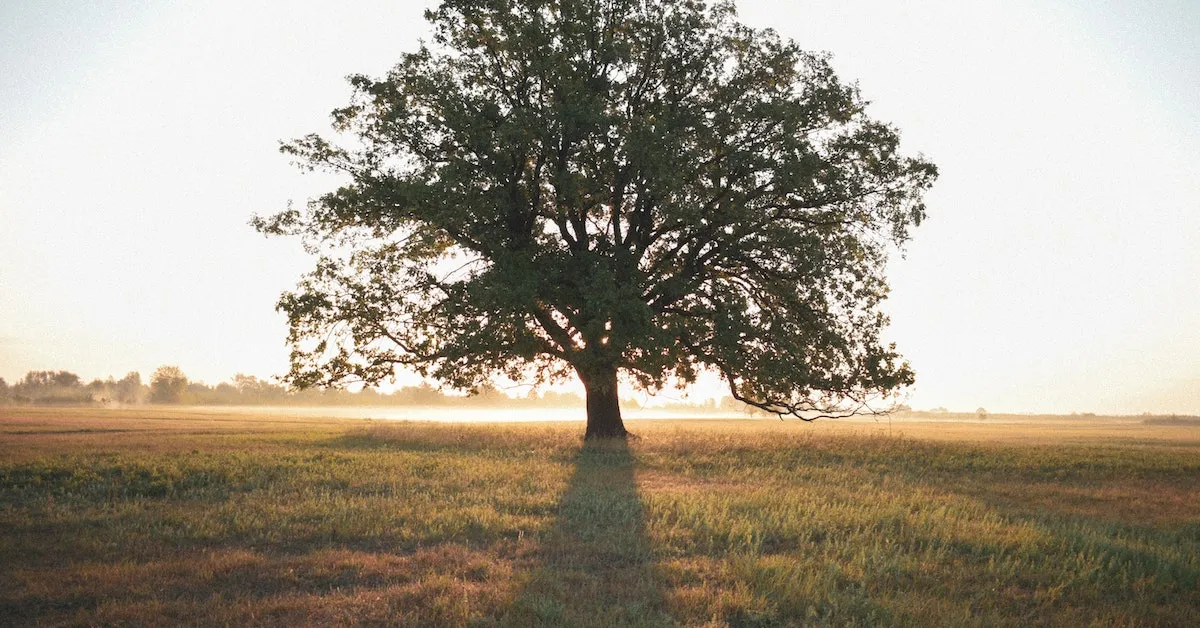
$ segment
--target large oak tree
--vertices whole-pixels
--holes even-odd
[[[771,412],[805,418],[846,414],[913,381],[912,371],[882,339],[885,259],[923,218],[922,196],[937,175],[932,163],[898,153],[898,131],[869,117],[856,87],[839,81],[825,55],[808,52],[771,31],[740,25],[732,3],[689,0],[446,0],[427,15],[433,39],[402,59],[386,77],[351,76],[352,104],[333,113],[334,139],[311,135],[283,145],[302,165],[344,174],[345,185],[298,208],[254,220],[264,233],[300,235],[318,259],[315,269],[278,303],[290,319],[291,383],[300,386],[331,386],[354,380],[377,384],[406,367],[456,388],[475,389],[496,375],[545,381],[576,375],[587,390],[587,437],[624,436],[618,398],[618,377],[652,389],[674,380],[691,382],[702,369],[720,373],[735,398]]]

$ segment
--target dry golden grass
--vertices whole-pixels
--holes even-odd
[[[69,410],[0,408],[0,582],[0,623],[16,625],[675,625],[1197,625],[1200,620],[1200,430],[1193,426],[1156,426],[1128,420],[1018,417],[1023,423],[898,421],[823,423],[697,420],[631,422],[639,438],[626,445],[581,446],[579,424],[450,425],[321,419],[189,409]]]

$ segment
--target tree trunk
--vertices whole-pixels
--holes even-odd
[[[586,393],[587,423],[585,439],[589,440],[599,438],[624,438],[628,435],[621,417],[619,402],[616,367],[591,372],[586,374],[580,372],[580,377],[585,387]]]

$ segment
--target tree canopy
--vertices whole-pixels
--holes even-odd
[[[158,367],[151,376],[150,383],[149,400],[154,403],[178,403],[182,402],[189,383],[188,378],[178,366],[167,365]]]
[[[774,32],[741,25],[731,2],[620,0],[446,0],[426,14],[433,36],[381,78],[352,75],[353,100],[332,114],[335,137],[307,136],[282,145],[302,166],[340,173],[346,184],[299,207],[253,221],[264,233],[299,235],[317,258],[316,267],[278,301],[290,320],[291,383],[302,387],[385,381],[403,366],[462,390],[477,388],[496,375],[541,382],[577,375],[587,389],[588,436],[624,435],[617,399],[618,374],[647,389],[694,381],[700,370],[720,373],[733,397],[771,412],[805,418],[843,415],[914,380],[894,346],[883,342],[886,259],[924,217],[923,195],[937,175],[931,162],[899,153],[897,129],[868,117],[859,89],[838,79],[826,54],[809,52]]]

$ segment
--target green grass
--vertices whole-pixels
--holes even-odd
[[[876,427],[690,421],[634,425],[642,437],[626,445],[582,446],[577,425],[448,426],[133,412],[0,410],[0,606],[0,624],[247,624],[538,625],[1161,625],[1200,624],[1200,452],[1194,427],[1117,426],[1035,438],[1038,426],[984,427],[939,440],[937,425],[890,436]],[[995,435],[1021,429],[1032,442],[1008,442]]]

